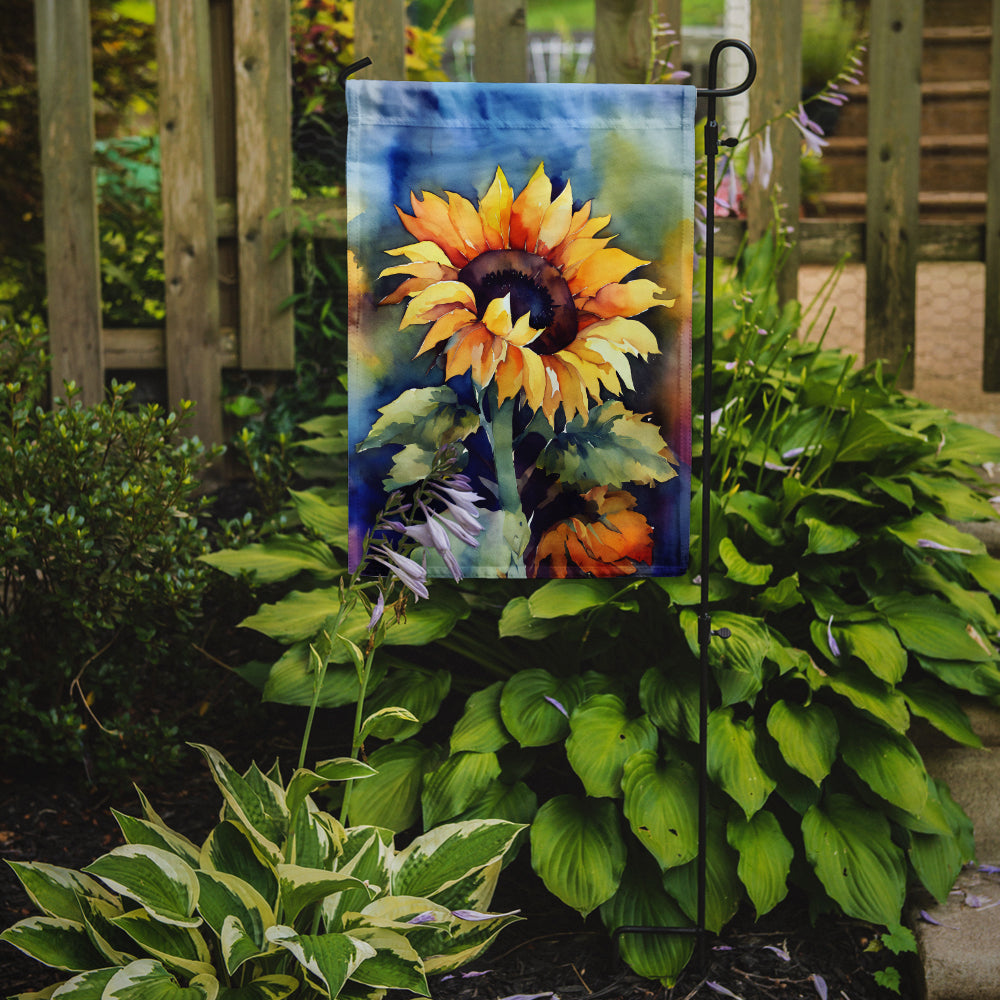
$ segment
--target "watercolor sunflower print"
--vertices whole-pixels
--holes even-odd
[[[644,314],[674,307],[675,301],[660,284],[641,273],[650,262],[612,244],[611,216],[598,214],[592,200],[576,202],[570,180],[549,178],[542,162],[517,194],[500,165],[478,203],[456,192],[410,191],[408,211],[396,205],[395,212],[412,241],[384,251],[400,261],[381,269],[377,310],[398,310],[398,337],[413,338],[413,360],[435,384],[412,387],[384,406],[358,451],[395,446],[385,490],[413,488],[442,445],[450,450],[482,501],[482,532],[473,551],[456,551],[467,575],[539,577],[620,577],[649,571],[656,559],[656,524],[668,502],[659,488],[677,478],[679,464],[650,413],[635,409],[638,375],[662,349]]]

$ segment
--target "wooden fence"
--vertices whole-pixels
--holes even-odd
[[[54,386],[73,378],[87,402],[101,398],[107,369],[166,369],[169,401],[190,398],[198,403],[196,431],[206,441],[222,441],[221,369],[280,371],[294,365],[292,315],[282,306],[292,290],[291,254],[283,246],[291,234],[291,189],[289,0],[157,0],[157,17],[166,286],[165,329],[108,330],[101,327],[87,0],[36,0],[50,328]],[[799,219],[797,211],[783,220],[798,233],[795,248],[781,279],[783,295],[794,296],[799,262],[837,262],[845,252],[865,262],[867,273],[866,355],[897,363],[910,351],[903,384],[912,384],[917,262],[922,260],[985,261],[987,271],[983,379],[986,390],[1000,391],[1000,157],[1000,0],[993,0],[987,215],[985,224],[919,222],[918,185],[922,0],[870,0],[867,214],[864,222]],[[751,128],[799,102],[802,0],[752,0],[751,35],[760,70],[750,94]],[[594,62],[597,82],[640,82],[645,78],[651,15],[680,25],[682,0],[596,0]],[[474,0],[477,80],[522,81],[527,75],[525,0]],[[745,227],[758,235],[772,218],[772,198],[798,206],[800,137],[791,122],[774,128],[775,170],[768,189],[748,192],[746,223],[726,219],[716,244],[721,255],[733,251]],[[366,75],[396,80],[404,76],[406,0],[357,0],[356,52],[373,58]],[[312,200],[297,208],[317,237],[343,238],[344,203]]]

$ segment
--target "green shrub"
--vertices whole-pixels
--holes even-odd
[[[815,913],[831,909],[889,928],[902,939],[901,908],[910,882],[943,899],[974,848],[969,821],[943,785],[928,776],[908,730],[918,716],[960,744],[979,745],[957,696],[1000,696],[1000,562],[953,522],[995,518],[976,466],[1000,459],[1000,440],[899,392],[877,362],[857,369],[850,357],[797,337],[805,325],[798,303],[779,307],[773,281],[782,251],[768,239],[748,248],[716,290],[712,468],[702,469],[696,444],[693,510],[701,511],[701,480],[710,487],[711,538],[692,523],[692,570],[670,579],[465,582],[417,605],[398,635],[399,643],[435,641],[426,667],[397,660],[371,682],[368,703],[401,706],[417,718],[366,749],[379,774],[358,787],[350,802],[351,819],[395,829],[486,817],[528,822],[533,864],[550,891],[584,915],[598,909],[608,929],[635,924],[692,924],[696,915],[700,551],[710,543],[712,625],[732,635],[711,640],[708,736],[709,809],[707,927],[717,932],[744,903],[765,914],[795,887],[808,895]],[[285,657],[255,676],[270,699],[303,704],[312,693],[307,648],[336,594],[336,569],[286,531],[237,559],[297,588],[245,622],[289,645]],[[671,982],[692,953],[690,937],[625,936],[622,953],[638,973]],[[449,690],[472,692],[440,750],[419,732],[438,712]],[[347,656],[326,675],[325,704],[349,704],[357,688]],[[696,355],[694,399],[698,401],[705,368]],[[441,648],[447,648],[449,672],[436,671]],[[332,531],[323,554],[339,549]]]
[[[82,758],[94,774],[126,768],[132,761],[176,752],[176,736],[167,714],[159,714],[158,697],[191,661],[187,640],[197,623],[207,574],[196,558],[207,550],[206,533],[197,520],[205,504],[193,498],[208,455],[204,446],[184,433],[188,405],[176,416],[153,406],[129,408],[130,386],[113,385],[104,403],[83,407],[75,387],[68,385],[65,400],[43,409],[45,360],[40,350],[41,326],[0,323],[0,588],[0,669],[3,675],[0,739],[5,757],[61,764]]]
[[[217,751],[202,747],[224,801],[222,817],[201,846],[166,826],[142,795],[143,819],[114,813],[127,841],[79,872],[43,863],[14,862],[10,865],[41,913],[7,928],[0,938],[56,970],[73,974],[57,992],[68,997],[180,997],[240,1000],[328,997],[380,999],[391,988],[429,997],[426,975],[453,970],[477,957],[517,913],[487,913],[502,862],[522,828],[503,822],[452,824],[397,850],[389,830],[360,826],[347,829],[313,802],[311,794],[329,783],[369,778],[373,769],[352,758],[320,762],[313,771],[299,767],[285,786],[276,766],[265,774],[255,765],[241,775]]]

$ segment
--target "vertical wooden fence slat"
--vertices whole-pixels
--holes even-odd
[[[475,49],[474,74],[477,82],[525,82],[527,78],[527,39],[524,0],[474,0],[474,26]]]
[[[750,128],[752,134],[769,121],[798,105],[801,95],[801,63],[802,7],[800,0],[756,0],[751,7],[751,39],[760,71],[749,92]],[[777,280],[779,297],[784,302],[797,297],[800,251],[799,247],[800,161],[802,137],[794,124],[786,118],[780,118],[771,126],[771,138],[774,156],[774,169],[767,189],[755,181],[747,195],[748,232],[751,239],[759,239],[774,220],[773,202],[780,204],[780,225],[793,228],[793,242]]]
[[[992,14],[991,70],[990,97],[985,260],[986,260],[986,289],[983,361],[983,390],[990,392],[1000,391],[1000,0],[993,0]]]
[[[240,364],[245,369],[294,369],[294,334],[292,310],[282,305],[292,293],[293,279],[288,208],[291,202],[290,73],[290,8],[287,0],[245,0],[234,5],[234,63],[236,90],[237,206],[240,294],[239,333]],[[284,242],[284,249],[274,252]]]
[[[355,58],[360,59],[365,56],[372,59],[373,65],[360,71],[356,76],[390,80],[402,80],[406,79],[405,60],[405,29],[406,25],[405,0],[355,0]]]
[[[594,62],[597,83],[642,83],[646,81],[649,63],[651,3],[656,0],[595,0]]]
[[[919,182],[923,0],[871,0],[870,19],[868,153],[867,158],[866,264],[867,269],[865,360],[886,359],[894,372],[899,367],[901,389],[913,387],[916,308],[916,273],[919,212]]]
[[[103,399],[103,354],[101,338],[100,276],[95,178],[91,43],[89,0],[35,0],[42,167],[44,184],[44,220],[49,336],[52,365],[51,379],[53,395],[63,395],[63,381],[74,380],[81,389],[80,398],[88,406]]]
[[[219,340],[219,296],[209,24],[207,0],[159,0],[156,25],[159,84],[162,189],[164,224],[164,265],[166,280],[166,344],[168,395],[171,405],[184,398],[198,402],[191,430],[206,442],[219,443],[222,439]]]

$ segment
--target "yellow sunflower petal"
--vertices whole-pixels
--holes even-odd
[[[482,221],[476,208],[465,198],[452,192],[448,192],[448,203],[449,217],[461,242],[461,252],[470,260],[489,248],[484,233]]]
[[[410,325],[431,322],[458,307],[464,307],[474,311],[476,307],[473,293],[464,283],[456,281],[441,281],[421,291],[413,297],[408,305],[400,325],[400,329]]]
[[[544,172],[544,164],[541,162],[527,185],[514,201],[512,207],[510,233],[510,248],[524,249],[534,253],[538,240],[538,234],[546,211],[551,204],[551,182]]]
[[[586,311],[603,318],[634,316],[654,306],[672,306],[677,299],[655,298],[665,294],[665,289],[648,279],[636,279],[623,283],[613,283],[603,286],[587,303],[585,307]]]
[[[482,353],[490,344],[493,336],[480,324],[476,324],[459,333],[456,344],[447,353],[445,380],[449,379],[456,375],[461,375],[472,367],[474,358],[481,358]]]
[[[660,353],[656,338],[647,326],[640,321],[618,316],[588,325],[581,335],[587,345],[601,353],[597,341],[604,341],[624,351],[645,356],[652,353]]]
[[[536,340],[544,330],[533,328],[530,324],[530,313],[526,313],[518,318],[510,332],[503,336],[506,341],[518,347],[526,346]]]
[[[395,256],[405,256],[412,261],[427,262],[433,261],[447,267],[452,263],[438,244],[429,240],[424,240],[417,243],[397,248],[386,250],[385,253]]]
[[[412,262],[410,263],[387,268],[380,273],[380,277],[395,274],[411,274],[412,278],[398,286],[394,291],[380,300],[380,304],[395,304],[440,281],[454,279],[458,272],[450,266],[444,267],[436,262]]]
[[[467,258],[462,252],[462,243],[448,215],[448,205],[444,200],[430,192],[425,191],[423,200],[418,200],[415,193],[411,192],[411,199],[414,215],[410,217],[397,207],[397,211],[404,226],[419,241],[430,241],[436,243],[443,251],[452,265],[462,268],[467,262]]]
[[[490,300],[483,314],[482,321],[488,330],[495,336],[506,337],[510,334],[513,328],[513,319],[511,313],[510,292],[505,295]]]
[[[566,419],[570,420],[578,413],[587,412],[588,406],[584,382],[580,377],[575,367],[565,361],[559,355],[548,355],[543,358],[543,363],[547,369],[555,375],[558,387],[558,396],[562,403]]]
[[[571,351],[562,349],[557,356],[568,368],[572,369],[580,383],[595,401],[599,400],[601,382],[598,364],[588,361]],[[597,354],[592,355],[599,364],[601,360]]]
[[[512,349],[505,352],[505,355],[498,364],[495,374],[495,380],[498,390],[498,404],[502,404],[507,398],[514,398],[523,387],[522,379],[524,367],[523,352],[518,349]]]
[[[498,167],[495,177],[487,193],[480,201],[479,212],[482,222],[485,237],[490,249],[504,249],[508,247],[513,196],[513,192],[502,170]]]
[[[433,347],[447,340],[455,333],[465,326],[476,323],[476,315],[463,307],[452,311],[441,317],[432,325],[415,356],[418,356]]]
[[[550,250],[558,246],[567,236],[572,218],[572,194],[569,181],[566,186],[546,210],[542,219],[538,234],[537,245],[537,251],[540,255],[548,256]]]
[[[593,294],[602,286],[620,281],[633,270],[650,262],[635,257],[618,248],[606,248],[596,252],[582,261],[568,282],[571,291],[576,295],[586,292]]]
[[[600,354],[606,363],[612,367],[626,387],[630,390],[634,389],[630,364],[626,355],[606,341],[600,338],[596,338],[588,343],[592,348]]]
[[[522,379],[522,385],[529,406],[535,410],[542,406],[547,386],[546,374],[540,356],[528,348],[520,351],[523,364]]]

